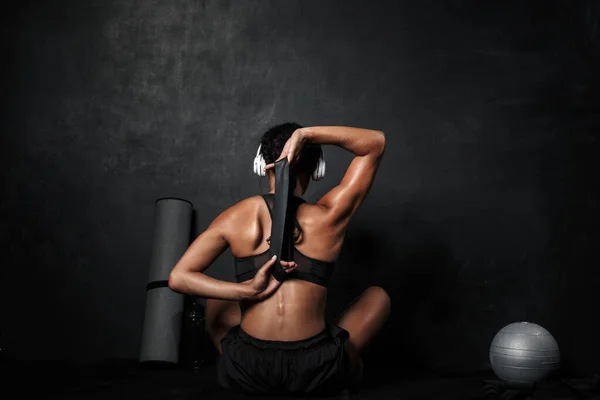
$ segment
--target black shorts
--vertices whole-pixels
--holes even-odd
[[[358,382],[355,376],[350,373],[350,364],[343,345],[349,338],[348,332],[339,326],[328,324],[322,332],[312,337],[297,341],[268,341],[255,338],[243,331],[239,325],[232,327],[221,341],[222,355],[219,359],[217,370],[219,384],[224,388],[241,392],[254,394],[321,395],[336,394],[345,389],[354,390]]]

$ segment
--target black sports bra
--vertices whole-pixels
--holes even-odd
[[[295,270],[289,273],[284,272],[289,275],[288,279],[298,279],[308,281],[326,287],[333,273],[334,267],[334,263],[326,262],[308,257],[299,251],[296,247],[292,245],[290,253],[291,257],[284,258],[285,261],[295,261],[297,266]],[[270,248],[264,252],[260,254],[242,258],[235,258],[235,271],[237,282],[242,282],[253,278],[257,270],[269,260],[270,256]],[[297,207],[305,201],[297,197],[291,197],[288,207],[288,213],[294,216],[294,223],[296,227],[300,227],[295,219]],[[266,203],[273,222],[274,195],[270,194],[262,196]],[[287,240],[293,239],[289,237]]]

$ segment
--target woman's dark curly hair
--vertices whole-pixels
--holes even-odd
[[[273,163],[280,156],[284,146],[287,141],[296,129],[302,128],[302,126],[293,122],[289,122],[273,126],[266,131],[262,136],[260,142],[261,148],[261,152],[266,164]],[[316,167],[322,150],[320,145],[307,145],[302,150],[300,154],[298,163],[294,167],[294,171],[298,174],[306,174],[311,176]]]

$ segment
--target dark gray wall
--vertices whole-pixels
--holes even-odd
[[[489,344],[496,331],[509,322],[528,320],[546,326],[558,339],[566,368],[584,373],[598,368],[600,329],[592,305],[597,303],[598,181],[594,171],[598,166],[598,5],[592,1],[413,1],[391,2],[339,1],[70,1],[21,2],[19,11],[5,15],[3,85],[5,97],[1,145],[3,195],[0,201],[0,242],[4,245],[0,310],[3,347],[23,358],[90,360],[138,356],[151,242],[153,203],[157,197],[174,196],[192,200],[198,213],[197,228],[201,231],[220,211],[241,199],[265,190],[266,184],[252,175],[251,164],[260,134],[271,124],[291,120],[307,125],[343,124],[383,129],[387,135],[388,149],[373,191],[354,221],[331,288],[329,315],[335,315],[368,284],[383,284],[394,298],[393,318],[372,354],[396,358],[405,370],[471,371],[487,367]],[[339,149],[325,148],[330,175],[309,190],[308,199],[315,200],[340,179],[351,157]],[[210,275],[224,279],[234,277],[229,253],[208,270]]]

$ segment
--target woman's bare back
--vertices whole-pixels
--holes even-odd
[[[240,301],[242,316],[241,323],[242,329],[254,337],[266,340],[277,340],[286,341],[299,340],[317,334],[325,328],[324,316],[327,298],[327,288],[308,281],[292,279],[284,282],[272,296],[258,302]],[[229,233],[229,240],[231,251],[234,257],[243,258],[263,253],[269,249],[268,241],[271,230],[271,219],[267,205],[261,196],[254,196],[239,203],[231,210],[236,222],[237,229]],[[337,232],[334,226],[329,223],[325,210],[318,205],[304,203],[299,206],[296,216],[301,232],[295,245],[300,252],[309,257],[327,262],[335,262],[343,243],[343,232]]]

